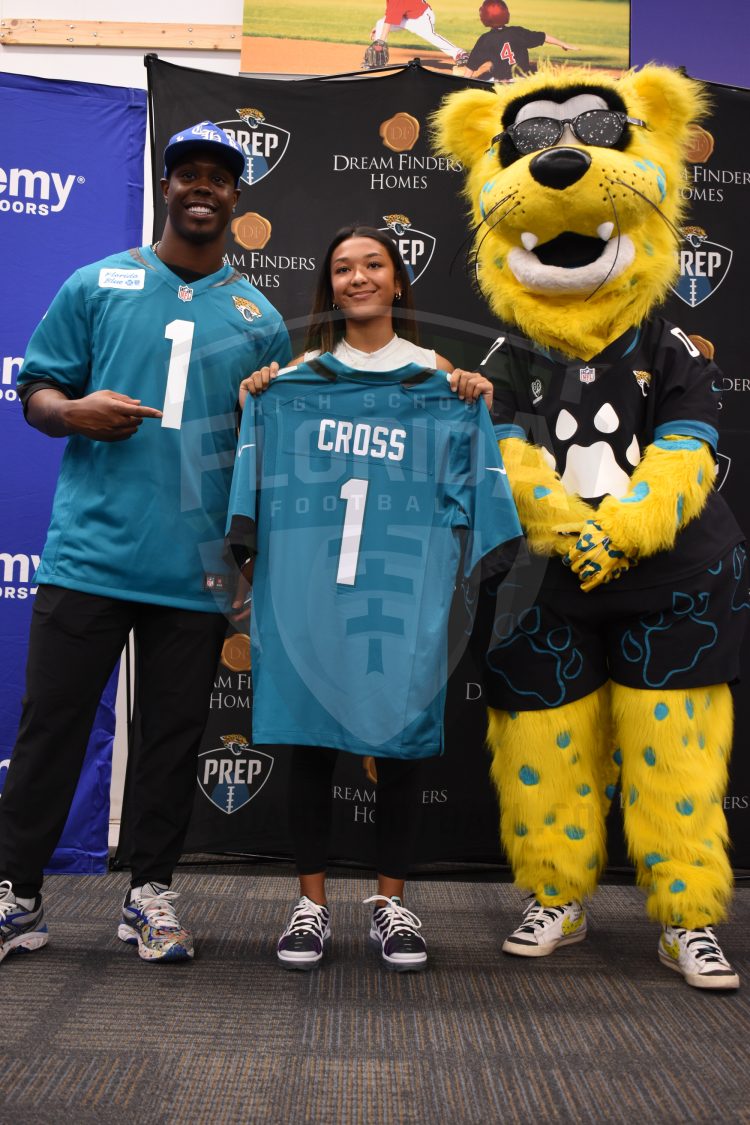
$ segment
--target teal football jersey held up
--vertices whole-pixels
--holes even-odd
[[[123,393],[164,412],[162,419],[145,419],[133,437],[118,442],[96,441],[76,434],[68,439],[62,462],[48,534],[36,580],[105,596],[212,612],[228,607],[233,584],[222,556],[224,531],[236,441],[236,407],[240,380],[271,359],[289,360],[288,334],[278,313],[244,278],[228,266],[187,286],[147,246],[112,256],[78,270],[64,285],[30,340],[18,387],[43,382],[76,399],[102,389]]]
[[[451,663],[448,641],[449,613],[456,588],[477,571],[480,561],[521,532],[488,412],[483,403],[468,405],[451,392],[444,372],[426,371],[415,364],[386,373],[353,371],[328,354],[280,375],[263,395],[248,400],[243,417],[229,509],[229,540],[256,552],[251,633],[253,665],[253,742],[320,745],[384,757],[421,758],[441,753],[445,690]]]

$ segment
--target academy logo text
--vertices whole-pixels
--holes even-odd
[[[72,173],[67,175],[55,171],[37,170],[18,168],[5,169],[0,166],[0,215],[6,213],[45,217],[62,211],[70,198],[74,185],[85,183],[85,178]]]
[[[37,588],[32,582],[40,561],[40,556],[0,551],[0,598],[8,600],[25,600],[37,593]]]
[[[16,386],[16,379],[23,362],[23,357],[11,356],[0,357],[0,400],[10,402],[18,402],[18,392]]]

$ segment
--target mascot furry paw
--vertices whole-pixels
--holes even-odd
[[[708,926],[724,918],[732,889],[723,801],[732,736],[730,682],[738,676],[738,652],[747,610],[743,533],[714,489],[718,371],[681,329],[654,315],[677,272],[676,246],[683,205],[679,188],[690,124],[707,109],[703,87],[669,69],[651,66],[617,80],[597,72],[549,67],[495,91],[466,90],[449,97],[435,117],[439,147],[467,168],[466,192],[476,232],[473,260],[478,286],[502,324],[482,367],[495,386],[494,421],[521,520],[541,572],[533,595],[497,617],[488,657],[489,743],[501,809],[501,838],[518,883],[536,899],[503,949],[535,957],[586,936],[582,900],[594,891],[605,861],[605,817],[620,774],[626,838],[650,915],[664,926],[658,955],[698,988],[733,988],[739,983]]]

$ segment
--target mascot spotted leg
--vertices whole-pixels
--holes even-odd
[[[510,609],[497,607],[485,681],[490,711],[488,741],[501,809],[501,836],[518,884],[534,897],[503,949],[535,958],[586,936],[585,899],[593,893],[605,860],[605,818],[620,768],[626,840],[651,917],[662,925],[658,958],[696,988],[735,989],[739,982],[711,928],[725,917],[732,892],[723,805],[732,735],[731,683],[739,677],[738,655],[748,609],[743,533],[715,488],[719,373],[705,341],[654,315],[674,279],[684,206],[680,186],[692,125],[707,109],[704,88],[676,72],[653,65],[618,79],[596,72],[547,66],[528,78],[490,90],[466,90],[448,97],[435,119],[438,148],[467,168],[466,194],[476,235],[471,259],[479,288],[500,320],[499,333],[480,367],[494,385],[493,421],[524,532],[544,574]]]

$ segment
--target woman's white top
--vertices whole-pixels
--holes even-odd
[[[335,346],[332,353],[337,360],[354,370],[390,371],[414,363],[433,370],[436,366],[436,354],[434,350],[424,349],[407,340],[395,335],[384,347],[372,352],[364,352],[352,347],[342,338]],[[317,358],[321,354],[320,349],[303,353],[304,362]]]

